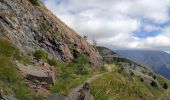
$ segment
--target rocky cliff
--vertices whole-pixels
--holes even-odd
[[[0,37],[3,38],[7,39],[10,41],[24,52],[29,54],[30,53],[38,49],[42,49],[46,51],[49,55],[53,56],[58,59],[65,61],[70,61],[70,60],[75,58],[76,57],[76,53],[82,53],[90,57],[91,63],[94,67],[103,65],[102,64],[102,57],[95,50],[91,45],[86,42],[86,40],[79,36],[76,32],[71,29],[61,21],[53,14],[41,4],[37,5],[33,4],[32,0],[1,0],[0,3]]]

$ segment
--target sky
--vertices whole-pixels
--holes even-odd
[[[42,0],[46,7],[54,13],[58,17],[70,27],[75,30],[78,34],[82,36],[86,35],[89,41],[96,40],[98,45],[107,47],[111,49],[137,49],[158,50],[165,51],[170,53],[170,0]]]

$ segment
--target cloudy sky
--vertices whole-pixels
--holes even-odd
[[[75,30],[79,35],[88,35],[89,42],[94,37],[98,45],[106,46],[112,49],[145,49],[160,50],[170,52],[170,0],[42,0],[47,7],[49,9],[63,21],[69,26]]]

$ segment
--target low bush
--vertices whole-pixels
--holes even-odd
[[[150,85],[154,87],[157,87],[157,83],[155,81],[151,81]]]
[[[29,0],[32,4],[32,5],[36,6],[40,6],[41,3],[40,0]]]
[[[33,57],[35,57],[40,60],[40,59],[45,60],[48,58],[48,54],[44,51],[42,50],[38,50],[36,51],[35,51],[33,55],[35,56]]]
[[[166,83],[164,83],[163,86],[164,89],[168,89],[168,84]]]
[[[156,79],[156,76],[155,75],[151,76],[154,78],[152,79]]]
[[[130,75],[133,76],[134,76],[134,75],[133,71],[130,71]]]
[[[70,66],[74,67],[75,73],[76,74],[88,74],[90,65],[90,61],[88,57],[80,53],[79,52],[76,56],[76,57],[70,65]]]
[[[52,66],[57,66],[58,65],[58,61],[54,58],[50,59],[48,59],[48,64],[50,64]]]

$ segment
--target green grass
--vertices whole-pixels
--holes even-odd
[[[34,52],[33,56],[37,58],[37,59],[46,60],[47,60],[48,56],[48,55],[45,51],[41,50],[38,50]]]
[[[56,83],[51,89],[51,90],[53,93],[57,93],[56,92],[63,95],[67,95],[72,88],[77,86],[78,85],[82,83],[89,77],[90,77],[91,73],[90,75],[90,67],[88,57],[85,56],[81,54],[78,54],[76,59],[69,63],[65,63],[60,61],[55,61],[54,59],[49,62],[52,62],[54,66],[55,64],[56,73],[57,73],[59,74],[55,75],[59,77],[59,81],[58,79]]]
[[[55,36],[56,37],[60,36],[61,34],[58,30],[57,28],[52,28],[52,25],[45,20],[43,19],[38,19],[37,22],[38,25],[39,23],[40,29],[39,30],[40,32],[45,34],[48,35],[50,35],[46,33],[49,33]]]
[[[10,43],[6,40],[0,40],[0,54],[6,56],[7,57],[11,57],[18,58],[19,54],[19,50],[17,49]]]
[[[16,66],[14,62],[15,60],[24,61],[26,58],[21,55],[18,49],[14,47],[11,43],[5,40],[0,40],[0,89],[4,90],[3,91],[2,95],[13,95],[20,100],[33,100],[35,97],[38,100],[39,97],[32,95],[34,94],[26,85],[23,80],[21,74],[20,76],[18,69],[17,71]]]
[[[21,62],[22,63],[30,63],[29,57],[24,56],[20,53],[19,49],[18,49],[12,45],[9,41],[0,39],[0,56],[3,56],[11,59],[15,59]]]
[[[59,78],[56,83],[51,89],[52,93],[56,93],[56,92],[63,95],[68,95],[69,92],[75,87],[76,87],[81,84],[93,75],[99,73],[97,72],[102,72],[106,70],[102,68],[102,67],[95,70],[93,70],[90,68],[89,59],[88,57],[82,54],[78,53],[77,56],[78,57],[71,62],[67,63],[66,63],[59,61],[54,65],[56,65],[55,67],[58,78]]]
[[[142,82],[140,81],[140,77],[128,75],[127,73],[122,73],[124,72],[118,73],[118,67],[115,67],[114,71],[110,73],[108,73],[99,78],[95,80],[91,83],[91,87],[92,87],[90,91],[94,96],[94,99],[97,100],[155,100],[155,98],[160,97],[164,97],[166,93],[169,90],[166,90],[160,87],[153,87],[144,80],[144,82]],[[132,80],[127,80],[126,77],[130,77],[131,79]]]

